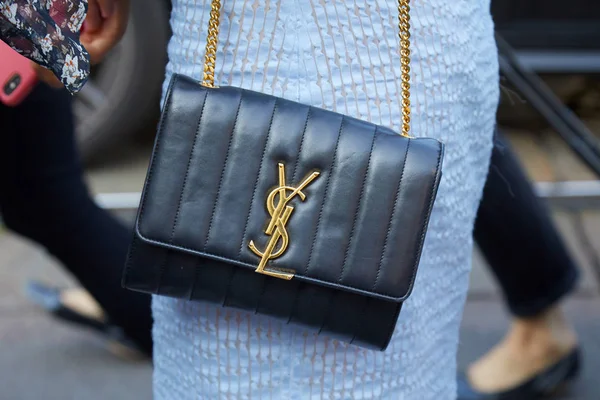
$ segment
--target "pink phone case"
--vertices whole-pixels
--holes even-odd
[[[5,43],[0,40],[0,102],[8,106],[14,107],[18,105],[26,98],[36,85],[37,81],[37,76],[29,60],[15,51]]]

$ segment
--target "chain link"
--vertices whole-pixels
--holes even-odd
[[[204,71],[202,85],[213,88],[214,87],[214,77],[216,62],[216,54],[218,43],[221,4],[220,0],[212,0],[206,48],[205,52]]]
[[[409,137],[411,118],[410,87],[410,61],[411,57],[410,44],[410,0],[398,0],[398,23],[399,31],[400,47],[402,102],[402,120],[401,135]],[[212,0],[204,65],[204,74],[202,84],[208,87],[214,88],[214,77],[216,61],[216,54],[218,43],[221,4],[221,0]]]
[[[410,61],[411,57],[410,44],[410,11],[409,0],[398,0],[399,35],[400,43],[401,76],[402,98],[402,125],[401,134],[408,137],[410,129],[411,115],[410,90]]]

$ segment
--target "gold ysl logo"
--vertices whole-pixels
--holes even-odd
[[[265,230],[265,234],[271,237],[265,250],[261,252],[256,246],[252,240],[249,243],[249,247],[261,260],[255,272],[283,279],[290,280],[294,277],[294,273],[281,270],[265,269],[268,261],[280,257],[287,249],[289,242],[289,236],[286,227],[286,225],[295,207],[287,205],[294,197],[299,196],[302,201],[306,200],[306,196],[302,191],[314,180],[319,176],[319,172],[314,172],[305,178],[298,187],[287,186],[285,180],[285,165],[281,163],[278,164],[279,180],[279,186],[273,189],[267,197],[266,203],[267,209],[271,217],[269,224]]]

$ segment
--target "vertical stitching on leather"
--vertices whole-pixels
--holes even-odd
[[[387,251],[389,236],[391,232],[392,224],[396,214],[398,201],[400,192],[402,187],[402,182],[404,175],[411,140],[409,138],[406,148],[405,157],[404,157],[402,170],[395,196],[394,205],[391,216],[388,222],[388,226],[386,235],[380,259],[378,266],[376,278],[371,290],[375,290],[380,276],[381,268],[386,251]]]
[[[190,292],[189,295],[188,300],[192,300],[197,283],[198,275],[198,270],[202,267],[200,266],[202,259],[200,256],[195,262],[193,268],[194,276],[193,274],[193,279]]]
[[[295,163],[294,170],[292,178],[292,182],[296,182],[296,176],[298,165],[299,165],[303,147],[305,139],[305,135],[310,117],[311,115],[312,107],[308,107],[307,117],[305,123],[304,129],[303,131],[297,158]]]
[[[158,279],[157,286],[155,292],[156,294],[160,294],[160,289],[162,285],[162,282],[169,258],[171,251],[170,249],[167,249],[164,254],[164,258],[159,269]]]
[[[329,319],[330,315],[331,317],[332,306],[335,299],[339,294],[341,292],[333,290],[329,292],[331,293],[329,297],[328,306],[326,310],[326,314],[323,319],[321,323],[318,332],[319,336],[320,335],[323,329],[325,324]]]
[[[164,108],[163,112],[161,115],[159,125],[157,132],[157,136],[154,150],[151,157],[150,166],[148,170],[148,175],[146,179],[145,186],[147,186],[151,180],[156,159],[157,152],[163,138],[164,125],[172,103],[172,99],[173,89],[176,83],[179,78],[179,74],[173,74],[169,84],[163,108]],[[134,241],[128,255],[124,276],[122,280],[122,284],[125,284],[126,279],[130,274],[132,257],[135,244],[135,241]],[[141,219],[144,213],[145,203],[145,197],[140,200],[140,206],[137,218],[139,220]],[[152,290],[156,293],[158,293],[161,284],[160,280],[161,280],[163,266],[159,267],[159,274],[156,289]],[[134,239],[136,234],[134,229]]]
[[[338,148],[344,125],[345,119],[343,115],[341,121],[341,122],[331,164],[329,169],[329,173],[327,177],[327,181],[320,210],[314,237],[312,242],[306,267],[304,271],[305,276],[310,268],[312,258],[315,244],[316,244],[322,218],[323,210],[326,202],[332,175],[333,175],[333,169],[337,160]]]
[[[173,88],[176,82],[179,78],[179,74],[173,74],[172,80],[169,85],[169,87],[164,105],[164,110],[161,116],[160,125],[158,129],[156,145],[151,158],[150,167],[148,170],[148,176],[146,180],[147,184],[151,182],[152,177],[155,165],[156,158],[163,136],[164,125],[170,110]],[[139,220],[143,216],[145,207],[145,196],[141,202],[140,212],[139,215]]]
[[[392,319],[391,319],[387,329],[388,333],[386,339],[381,347],[381,351],[385,350],[389,344],[393,336],[398,319],[403,303],[398,303],[396,307],[396,310]]]
[[[422,251],[423,246],[426,234],[426,226],[428,225],[432,210],[435,202],[434,196],[434,192],[439,185],[439,182],[441,178],[441,170],[440,170],[442,159],[442,155],[443,153],[441,145],[438,152],[438,157],[436,169],[436,177],[433,181],[430,193],[430,198],[427,215],[426,213],[427,218],[424,218],[422,227],[421,232],[420,242],[417,248],[418,253]],[[413,266],[413,272],[407,293],[409,293],[415,282],[418,264],[420,260],[420,257],[416,257]]]
[[[265,276],[263,279],[262,286],[262,288],[256,303],[255,310],[255,312],[253,313],[257,314],[260,306],[261,301],[263,296],[266,291],[268,281],[267,280]]]
[[[263,149],[258,171],[254,186],[253,194],[252,194],[245,225],[244,228],[241,242],[240,247],[238,254],[238,258],[240,258],[243,250],[244,244],[246,240],[247,231],[249,222],[251,217],[252,205],[254,202],[258,188],[258,183],[262,173],[263,166],[264,160],[270,139],[272,126],[278,105],[278,99],[276,99],[274,105],[272,114],[267,133],[267,135]]]
[[[293,176],[292,180],[295,180],[296,170],[297,166],[299,163],[299,159],[304,141],[305,134],[310,117],[312,108],[308,106],[307,114],[305,122],[300,145],[300,149],[298,153],[298,157],[295,164]],[[263,289],[257,302],[256,311],[257,311],[263,296],[265,292],[268,282],[266,279],[263,284]],[[296,303],[299,292],[297,289],[296,295],[292,304],[292,310],[288,319],[287,323],[290,322],[293,315],[293,311],[295,308]],[[253,199],[256,192],[256,188],[253,194]],[[248,224],[250,215],[248,215],[247,225]],[[245,227],[244,238],[246,234],[246,229]],[[262,167],[262,159],[261,161],[261,169]],[[255,188],[258,186],[255,184]],[[257,181],[258,183],[258,176]],[[241,248],[240,253],[241,255]],[[264,152],[263,155],[264,158]],[[242,245],[243,248],[243,242]]]
[[[243,251],[245,240],[246,242],[247,231],[251,215],[252,207],[258,188],[258,183],[262,172],[264,160],[268,146],[271,136],[272,127],[278,104],[279,99],[275,99],[274,105],[272,114],[267,132],[267,136],[265,142],[262,153],[258,171],[254,186],[253,194],[252,194],[247,216],[245,224],[238,254],[238,259],[240,258]],[[263,278],[262,288],[257,301],[255,308],[255,314],[257,313],[263,296],[266,290],[267,280]]]
[[[345,269],[348,258],[353,242],[355,230],[359,212],[361,208],[362,202],[363,197],[367,179],[370,171],[372,156],[378,131],[379,126],[376,125],[370,149],[368,161],[362,184],[357,206],[355,212],[352,226],[347,245],[341,270],[338,279],[338,283],[342,282]]]
[[[230,267],[232,271],[229,277],[229,280],[227,286],[225,290],[225,294],[223,299],[222,306],[225,307],[227,302],[230,290],[232,285],[233,279],[236,274],[237,270],[239,269],[234,266],[230,266]]]
[[[135,237],[135,233],[134,231],[132,241],[129,247],[128,252],[127,258],[125,266],[125,270],[122,279],[121,286],[126,287],[124,288],[128,287],[127,281],[128,281],[130,277],[131,268],[131,262],[133,258],[133,254],[136,250],[137,241]]]
[[[173,240],[178,222],[182,202],[191,164],[192,158],[196,145],[199,134],[199,131],[204,111],[210,92],[206,90],[206,93],[197,125],[195,134],[190,153],[182,186],[172,229],[168,243],[171,244]],[[157,294],[159,293],[161,284],[171,251],[167,249],[163,262],[159,271],[159,280],[157,290]]]
[[[353,336],[349,343],[351,346],[355,340],[357,336],[361,326],[363,326],[362,322],[366,313],[369,304],[372,300],[372,298],[370,297],[362,296],[360,297],[364,300],[364,304],[359,314],[359,318],[357,320]]]
[[[209,92],[207,91],[203,104],[200,115],[197,125],[196,132],[192,145],[186,168],[186,172],[184,178],[177,207],[176,213],[172,229],[170,236],[169,242],[170,244],[173,240],[175,232],[178,222],[181,209],[181,205],[187,182],[192,161],[194,151],[198,140],[199,135],[199,131],[202,120],[204,110],[209,96]]]
[[[306,119],[299,150],[298,155],[294,169],[293,177],[293,181],[295,182],[297,170],[298,165],[304,142],[305,135],[310,117],[312,107],[309,107]],[[296,312],[298,299],[301,291],[299,286],[295,294],[287,324],[291,322]],[[343,126],[344,120],[342,115],[342,120],[341,122],[333,158],[332,165],[330,169],[331,171],[333,168],[333,164],[335,160],[335,156],[337,153],[337,144],[341,135],[341,131]],[[309,259],[306,267],[304,273],[304,275],[310,266],[311,254],[309,254]],[[325,200],[325,196],[321,206],[320,215],[321,215],[323,207]],[[311,253],[314,246],[314,242],[316,239],[316,235],[311,247]],[[327,191],[327,186],[326,189],[325,195],[326,197]],[[329,176],[328,179],[329,182]]]
[[[306,284],[304,282],[300,282],[297,286],[296,289],[296,293],[293,300],[292,305],[288,319],[286,323],[287,325],[291,322],[293,318],[296,313],[297,307],[297,302],[300,295],[301,287],[302,287]]]
[[[204,252],[207,246],[210,239],[211,233],[216,212],[220,198],[222,186],[223,181],[229,159],[231,146],[235,134],[235,130],[237,125],[239,114],[243,100],[243,92],[240,92],[240,98],[236,113],[234,119],[232,130],[230,134],[226,155],[222,169],[215,199],[212,212],[208,230],[206,238],[203,247]]]

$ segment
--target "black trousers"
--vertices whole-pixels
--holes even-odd
[[[492,155],[490,169],[484,189],[483,198],[478,211],[474,232],[474,237],[502,289],[507,304],[512,314],[521,317],[533,316],[547,309],[572,290],[577,282],[579,274],[577,267],[554,224],[547,206],[544,201],[536,196],[532,185],[515,155],[504,137],[498,132],[495,148]]]
[[[8,228],[46,248],[98,301],[113,321],[124,328],[126,334],[148,352],[151,348],[151,327],[150,296],[121,289],[121,273],[131,236],[129,230],[96,205],[88,192],[76,149],[71,108],[71,95],[64,91],[57,91],[40,84],[22,105],[12,109],[0,105],[0,214]]]

